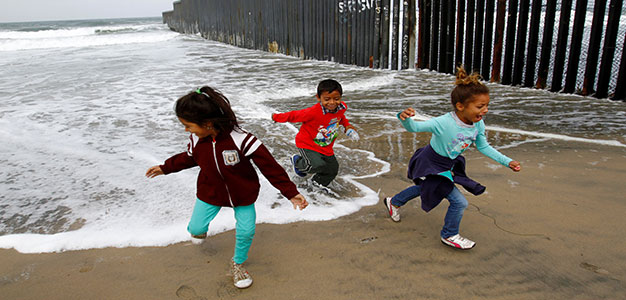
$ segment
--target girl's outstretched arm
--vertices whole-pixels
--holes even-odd
[[[159,175],[163,175],[164,173],[160,167],[161,166],[157,165],[149,168],[146,173],[145,176],[149,178],[153,178]]]
[[[293,206],[294,209],[298,209],[302,210],[308,206],[308,203],[302,194],[298,194],[289,200],[292,202]]]

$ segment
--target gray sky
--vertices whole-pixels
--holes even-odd
[[[60,20],[93,19],[110,18],[145,17],[161,16],[161,12],[172,10],[174,0],[0,0],[0,23],[9,22]]]

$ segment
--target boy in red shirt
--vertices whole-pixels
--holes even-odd
[[[300,154],[292,155],[291,160],[295,173],[301,177],[314,173],[312,180],[323,186],[328,186],[338,174],[338,163],[333,151],[333,145],[339,130],[339,125],[343,126],[347,136],[354,140],[358,140],[359,136],[355,129],[344,115],[347,109],[347,105],[341,99],[343,91],[341,86],[336,80],[329,79],[321,81],[318,85],[316,96],[318,103],[308,108],[284,113],[272,114],[272,120],[279,123],[289,122],[293,123],[301,122],[302,124],[295,139]]]

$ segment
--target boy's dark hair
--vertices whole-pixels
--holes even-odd
[[[191,92],[177,100],[175,104],[175,112],[178,117],[187,121],[197,124],[204,127],[208,122],[212,122],[215,129],[219,131],[230,132],[236,127],[239,127],[236,117],[230,106],[229,100],[220,92],[208,86],[205,86],[195,91]]]
[[[317,91],[317,96],[320,97],[324,91],[325,92],[330,93],[334,91],[338,91],[341,96],[343,93],[342,87],[340,83],[335,80],[331,79],[325,79],[327,80],[323,80],[318,84]]]
[[[463,66],[460,66],[457,70],[455,85],[456,85],[451,94],[451,102],[456,111],[456,103],[462,103],[463,105],[475,95],[489,94],[489,88],[481,82],[479,74],[473,73],[468,75]]]

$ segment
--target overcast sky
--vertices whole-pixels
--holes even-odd
[[[0,23],[9,22],[60,20],[94,19],[111,18],[146,17],[161,16],[161,12],[172,10],[174,0],[0,0]]]

